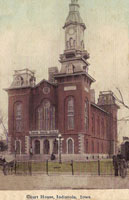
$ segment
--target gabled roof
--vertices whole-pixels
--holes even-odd
[[[44,82],[45,82],[53,86],[56,86],[58,84],[50,82],[48,80],[44,79],[42,80],[37,84],[33,87],[35,88],[39,86]]]

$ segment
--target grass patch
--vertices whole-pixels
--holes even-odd
[[[74,175],[75,174],[94,174],[98,175],[98,161],[86,161],[84,162],[73,162]],[[18,162],[17,165],[17,172],[24,172],[29,171],[29,168],[31,164],[32,174],[34,172],[41,172],[46,173],[46,162],[36,162],[32,161],[32,163],[24,162]],[[48,163],[48,173],[68,173],[72,174],[72,169],[71,162],[65,162],[61,164],[57,163],[59,162],[52,161],[54,162],[50,161]],[[111,160],[104,160],[100,161],[100,174],[103,175],[110,175],[114,173],[113,165]]]

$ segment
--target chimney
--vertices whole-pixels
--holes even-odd
[[[49,77],[48,81],[52,83],[56,82],[55,81],[54,78],[54,74],[58,73],[58,68],[56,67],[50,67],[48,70]]]

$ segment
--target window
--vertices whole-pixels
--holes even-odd
[[[44,146],[43,144],[44,148],[44,154],[49,154],[49,147],[50,149],[49,141],[46,139],[44,142]]]
[[[92,118],[92,132],[95,136],[95,115],[93,113]]]
[[[53,152],[54,154],[58,154],[58,141],[55,139],[53,143]]]
[[[88,130],[89,126],[89,104],[88,100],[85,102],[85,106],[84,113],[85,111],[84,116],[84,121],[85,129]]]
[[[69,41],[70,48],[74,47],[73,46],[73,38],[70,38]]]
[[[73,64],[69,64],[67,67],[67,73],[73,73],[74,72],[74,68],[75,68]],[[70,80],[71,80],[71,79],[70,78]]]
[[[37,129],[40,130],[54,130],[55,128],[55,107],[51,105],[49,101],[48,100],[44,100],[40,107],[37,110]]]
[[[106,133],[108,139],[108,120],[106,120]]]
[[[88,139],[86,139],[86,153],[88,153]]]
[[[99,141],[97,144],[97,153],[99,153]]]
[[[41,141],[37,140],[35,142],[35,154],[40,154],[40,142]]]
[[[104,130],[105,132],[104,127],[104,119],[102,117],[101,124],[101,135],[104,135]]]
[[[103,154],[103,142],[101,145],[101,151]]]
[[[98,116],[97,123],[97,134],[100,135],[100,118]]]
[[[21,102],[17,102],[14,106],[14,122],[15,126],[14,124],[16,132],[22,132],[23,128],[23,112],[22,103]]]
[[[69,130],[74,129],[74,98],[73,97],[69,97],[68,100],[67,114],[68,129]]]
[[[94,141],[92,141],[92,153],[94,153]]]
[[[67,140],[67,150],[68,154],[73,154],[74,152],[74,145],[73,138],[72,140],[71,138]]]

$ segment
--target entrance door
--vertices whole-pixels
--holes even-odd
[[[16,142],[16,154],[20,154],[20,141],[18,139]]]
[[[40,142],[41,141],[37,140],[35,142],[35,154],[40,154]]]
[[[49,154],[50,144],[49,146],[49,141],[46,139],[44,142],[44,154]]]

